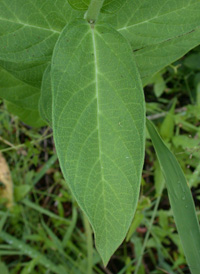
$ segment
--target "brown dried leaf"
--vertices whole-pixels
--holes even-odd
[[[1,152],[0,153],[0,196],[1,198],[5,198],[7,201],[6,206],[9,208],[11,208],[13,204],[13,185],[10,170],[8,165],[6,161]]]

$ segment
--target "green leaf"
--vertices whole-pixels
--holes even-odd
[[[52,97],[51,78],[50,74],[51,70],[51,65],[48,65],[43,76],[43,79],[41,89],[41,94],[39,102],[39,111],[42,118],[51,125],[52,125]]]
[[[150,46],[135,52],[135,57],[142,80],[143,84],[144,85],[148,83],[150,78],[157,72],[173,62],[179,59],[183,56],[189,51],[200,44],[200,28],[195,30],[180,37],[176,37],[172,39],[162,43],[155,45]]]
[[[184,65],[193,70],[200,70],[200,53],[193,53],[195,54],[191,54],[185,58],[184,63]]]
[[[14,62],[19,62],[21,61],[26,62],[49,59],[51,55],[54,45],[62,29],[75,15],[79,16],[80,14],[72,10],[67,2],[68,1],[58,0],[59,1],[49,0],[45,2],[41,0],[36,1],[32,0],[25,2],[22,0],[9,0],[11,1],[0,0],[0,30],[1,38],[0,36],[1,53],[0,57],[4,60]]]
[[[38,112],[38,110],[32,110],[29,106],[28,108],[24,107],[20,107],[19,105],[6,101],[5,100],[7,108],[9,112],[17,116],[26,124],[33,127],[39,127],[44,126],[46,125],[44,121],[41,118]]]
[[[42,76],[47,66],[47,62],[42,61],[26,63],[22,62],[10,62],[0,61],[0,64],[2,68],[3,68],[11,74],[16,78],[25,83],[34,87],[40,88],[41,86]]]
[[[38,103],[40,95],[40,89],[36,88],[24,83],[13,76],[4,69],[0,67],[0,97],[7,101],[7,105],[9,110],[14,114],[18,116],[26,123],[32,126],[41,126],[45,124],[41,119],[38,110]]]
[[[153,143],[165,180],[168,191],[169,198],[170,202],[173,212],[177,228],[183,247],[186,258],[192,274],[199,274],[200,250],[200,229],[195,210],[195,208],[191,192],[189,188],[182,170],[175,157],[172,153],[163,142],[152,123],[147,119],[147,127]]]
[[[0,0],[0,65],[13,73],[17,77],[23,81],[37,85],[39,80],[41,81],[44,70],[48,62],[50,61],[53,49],[61,31],[68,22],[75,17],[83,16],[82,12],[74,11],[66,1],[60,0],[55,1],[53,0],[44,1],[40,0],[29,0],[28,2],[23,0]]]
[[[110,24],[120,32],[131,44],[134,51],[135,51],[136,61],[144,84],[146,84],[153,75],[160,70],[171,63],[180,58],[191,49],[200,44],[200,12],[200,0],[177,0],[179,1],[169,0],[158,1],[152,0],[128,0],[118,12],[117,14],[108,16],[101,15],[100,19]]]
[[[23,184],[24,185],[16,186],[15,185],[14,192],[15,201],[18,202],[24,198],[30,191],[32,187],[31,185],[27,185]]]
[[[112,16],[106,20],[106,15],[104,19],[115,27],[122,34],[129,40],[134,50],[146,47],[150,45],[154,45],[185,34],[192,31],[200,26],[200,15],[199,11],[200,7],[200,0],[176,0],[178,1],[170,0],[164,0],[155,2],[155,0],[128,0],[121,10],[119,10],[117,14]]]
[[[177,101],[177,99],[175,99],[170,109],[167,113],[167,114],[162,123],[160,129],[160,133],[161,137],[165,140],[171,140],[174,134],[174,127],[175,123],[174,120],[175,113],[174,115],[175,108]]]
[[[72,8],[76,9],[77,10],[87,10],[91,0],[68,0],[68,1]]]
[[[154,168],[155,166],[154,173],[154,177],[155,187],[156,193],[156,197],[159,197],[162,193],[164,187],[164,183],[165,183],[163,175],[161,169],[159,162],[156,160],[154,163]]]
[[[101,10],[101,12],[106,13],[114,13],[118,11],[127,1],[115,0],[105,0],[103,6]],[[79,10],[87,10],[89,5],[91,1],[92,0],[68,0],[69,3],[74,9]]]
[[[101,12],[110,14],[115,13],[121,9],[123,5],[126,5],[127,1],[128,0],[122,0],[124,1],[118,0],[105,0],[105,1],[101,10]]]
[[[0,261],[0,273],[5,274],[9,274],[9,271],[7,267],[4,263]]]
[[[124,239],[133,217],[138,199],[144,155],[144,132],[145,114],[143,93],[140,80],[130,47],[126,40],[120,34],[110,27],[99,24],[93,28],[85,21],[79,20],[64,29],[55,48],[52,61],[51,73],[53,92],[53,125],[55,144],[63,174],[82,210],[86,213],[95,232],[96,245],[105,265],[116,249]]]
[[[155,97],[160,97],[166,89],[167,87],[166,88],[165,78],[164,80],[163,75],[164,71],[160,71],[159,73],[155,75],[152,79],[152,81],[154,84],[154,94],[157,96]]]

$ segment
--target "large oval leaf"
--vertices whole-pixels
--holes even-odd
[[[143,93],[140,78],[132,54],[131,48],[125,39],[113,29],[105,25],[96,25],[92,28],[85,20],[79,20],[64,29],[56,46],[53,55],[51,71],[53,94],[53,126],[56,148],[64,176],[79,204],[89,218],[95,233],[96,243],[97,248],[105,265],[112,254],[124,239],[134,214],[138,199],[144,154],[144,134],[145,114]]]

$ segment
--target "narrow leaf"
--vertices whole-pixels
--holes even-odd
[[[144,155],[144,98],[140,80],[130,46],[120,34],[110,27],[101,24],[91,27],[85,20],[78,20],[64,29],[56,46],[53,55],[51,71],[53,94],[53,128],[56,147],[60,163],[64,176],[80,206],[87,215],[94,230],[97,248],[103,259],[104,264],[108,263],[109,258],[124,239],[133,217],[138,199]]]
[[[152,123],[147,119],[147,127],[153,143],[165,180],[168,191],[170,203],[173,211],[175,221],[180,238],[182,243],[186,258],[192,274],[199,274],[200,250],[200,230],[195,210],[193,199],[191,193],[182,170],[175,157],[172,153],[163,142]]]

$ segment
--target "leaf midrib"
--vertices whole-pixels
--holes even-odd
[[[101,143],[100,124],[100,111],[99,94],[99,90],[98,73],[99,75],[98,69],[98,65],[97,52],[95,36],[95,29],[93,28],[91,28],[92,38],[94,54],[94,60],[95,78],[96,85],[95,88],[96,92],[97,108],[97,124],[98,140],[99,158],[101,173],[102,191],[102,192],[104,212],[106,212],[105,199],[105,187],[104,182],[105,184],[104,172],[102,164],[102,147]],[[105,233],[107,233],[107,229],[105,226]],[[105,214],[104,218],[107,219]]]
[[[95,89],[96,93],[97,107],[97,122],[98,140],[99,157],[101,172],[101,178],[103,183],[104,181],[104,174],[102,168],[102,160],[101,143],[100,126],[100,114],[99,97],[99,91],[98,74],[99,74],[98,69],[97,52],[96,48],[95,33],[94,34],[95,30],[92,28],[91,27],[92,38],[94,54],[94,60],[95,78],[95,83],[96,81]],[[102,184],[103,186],[103,193],[104,191],[104,184]]]

